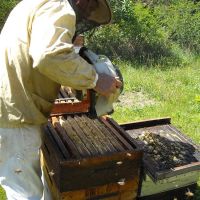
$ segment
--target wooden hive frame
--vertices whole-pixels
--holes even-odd
[[[142,180],[141,187],[141,192],[139,192],[139,199],[144,200],[148,199],[149,200],[159,200],[178,199],[182,200],[183,199],[191,199],[187,195],[188,191],[194,191],[198,180],[200,168],[200,159],[199,154],[200,156],[199,146],[193,143],[190,138],[183,134],[175,127],[171,123],[171,118],[167,118],[149,119],[148,120],[131,122],[122,124],[120,124],[121,128],[126,131],[129,135],[133,135],[135,136],[141,133],[145,130],[154,130],[154,135],[160,130],[169,130],[173,133],[173,137],[176,137],[177,141],[181,141],[187,143],[195,149],[193,153],[197,160],[191,163],[187,163],[181,166],[170,169],[162,170],[158,171],[153,165],[151,160],[145,155],[146,153],[144,152],[143,160],[144,172],[144,177],[146,177]],[[137,146],[143,146],[144,144],[140,142],[135,140]],[[168,138],[173,139],[172,136]],[[162,133],[165,134],[165,132]]]
[[[67,159],[69,152],[57,134],[53,133],[55,130],[55,126],[52,130],[46,129],[44,139],[44,143],[42,147],[43,159],[43,170],[52,194],[53,194],[55,200],[63,199],[66,200],[70,199],[74,200],[99,199],[116,200],[120,199],[127,200],[136,199],[139,185],[140,168],[142,157],[142,151],[136,148],[133,143],[128,140],[124,135],[119,133],[117,139],[123,143],[125,143],[131,147],[121,152],[115,152],[103,155],[100,155],[83,158],[73,158]],[[110,125],[106,118],[101,118],[102,122],[112,130],[116,135],[118,130],[117,130]],[[55,120],[52,124],[56,124]],[[76,152],[75,148],[73,152]]]

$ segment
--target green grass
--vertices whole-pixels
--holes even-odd
[[[141,108],[133,105],[132,107],[123,105],[123,106],[115,106],[115,112],[112,117],[116,119],[119,122],[123,122],[147,119],[152,118],[167,117],[165,116],[171,117],[172,123],[184,133],[193,139],[196,143],[200,144],[200,74],[200,59],[191,64],[183,67],[173,67],[164,69],[157,67],[140,67],[125,63],[120,63],[120,68],[124,77],[125,84],[124,93],[129,92],[141,92],[147,97],[155,101],[154,105],[145,106]]]
[[[6,200],[5,193],[1,187],[0,188],[0,200]]]
[[[193,63],[183,67],[172,67],[168,68],[154,67],[145,67],[138,66],[128,63],[118,63],[123,75],[125,83],[124,91],[124,95],[128,92],[139,92],[145,95],[145,99],[147,97],[155,102],[153,105],[147,105],[143,107],[136,105],[129,105],[117,104],[115,107],[115,113],[111,116],[120,123],[124,122],[128,122],[153,118],[167,117],[171,117],[171,121],[176,127],[193,140],[196,144],[200,144],[200,59],[193,61]],[[195,195],[195,200],[200,200],[200,181],[199,179],[198,188]],[[128,95],[127,98],[131,98]]]

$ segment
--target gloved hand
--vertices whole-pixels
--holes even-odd
[[[103,96],[107,96],[111,95],[111,94],[116,92],[116,90],[122,86],[122,82],[117,78],[119,77],[114,77],[104,73],[100,73],[99,75],[98,73],[98,79],[96,85],[96,87],[94,89],[97,93]]]

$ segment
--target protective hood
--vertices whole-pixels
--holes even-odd
[[[111,10],[109,5],[107,1],[108,0],[97,0],[98,2],[98,7],[93,11],[92,11],[90,15],[87,19],[97,23],[101,25],[103,24],[107,24],[110,23],[110,22],[112,18]]]
[[[93,9],[88,17],[84,17],[83,14],[80,13],[85,11],[82,10],[81,12],[78,8],[75,3],[75,0],[68,0],[74,10],[76,14],[76,35],[80,34],[93,29],[101,25],[107,24],[111,22],[112,16],[111,10],[109,4],[107,0],[95,0],[93,1],[97,1],[98,5]],[[90,0],[92,1],[94,0]]]

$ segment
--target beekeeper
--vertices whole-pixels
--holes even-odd
[[[2,30],[0,37],[0,184],[5,189],[8,200],[38,200],[42,198],[43,186],[40,178],[41,172],[39,162],[38,150],[41,144],[41,133],[40,126],[46,122],[52,107],[53,102],[57,95],[61,85],[69,86],[75,89],[87,89],[92,88],[101,95],[108,95],[114,91],[121,83],[115,78],[105,74],[99,74],[98,76],[92,66],[90,65],[74,52],[72,40],[75,34],[76,28],[80,21],[91,22],[98,25],[110,23],[111,17],[111,12],[108,4],[106,0],[26,0],[22,0],[13,10],[10,14]]]

